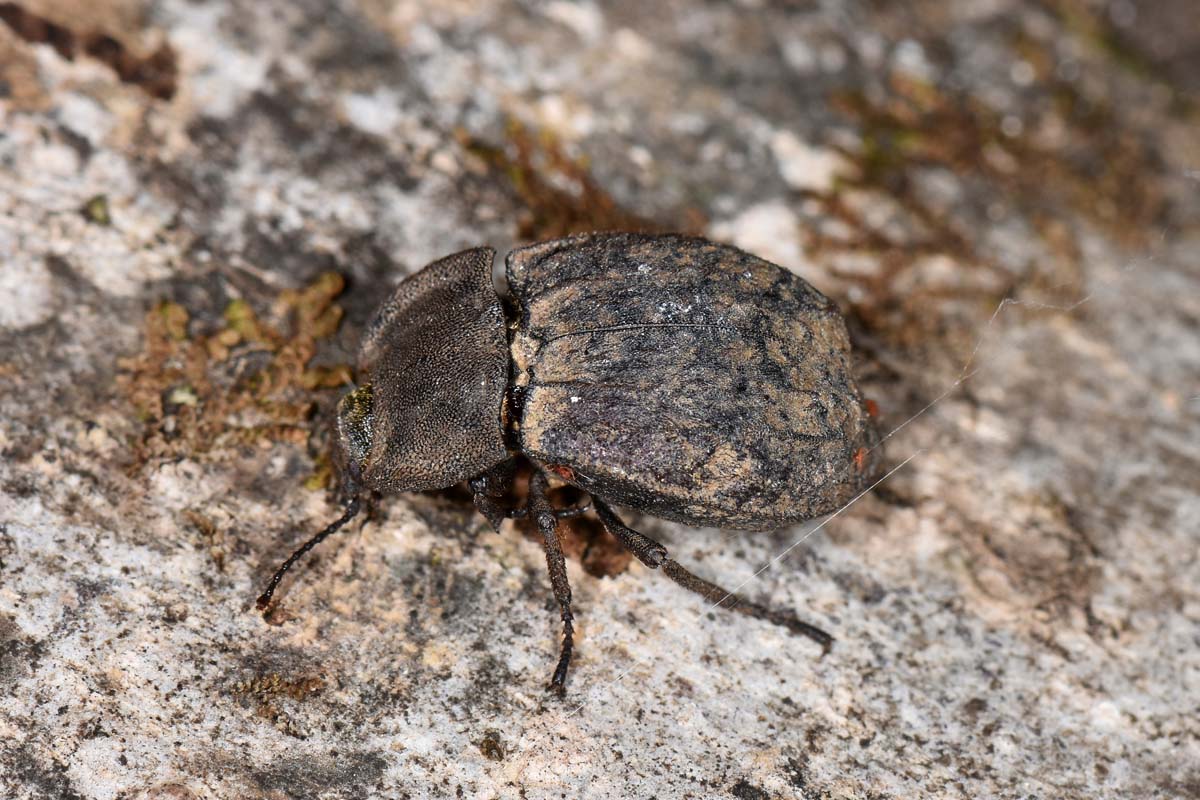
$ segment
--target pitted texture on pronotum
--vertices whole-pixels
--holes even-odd
[[[359,373],[372,386],[372,442],[362,470],[363,487],[385,493],[443,488],[471,478],[507,458],[500,411],[507,385],[509,356],[503,312],[490,277],[495,250],[478,247],[440,259],[402,282],[379,308],[361,340],[358,362]]]
[[[695,238],[630,234],[592,234],[533,245],[508,254],[507,278],[519,312],[513,343],[516,384],[525,390],[520,429],[521,451],[540,462],[567,468],[555,470],[597,497],[679,522],[743,529],[763,529],[832,512],[865,488],[874,471],[876,436],[850,371],[848,334],[837,307],[796,275],[734,248]]]

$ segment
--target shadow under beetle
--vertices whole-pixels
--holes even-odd
[[[834,511],[867,487],[876,470],[878,436],[850,371],[848,334],[836,306],[799,277],[736,248],[680,235],[600,233],[573,236],[516,249],[505,258],[510,299],[503,303],[492,286],[493,249],[482,247],[446,256],[401,282],[375,313],[361,340],[357,366],[362,384],[337,405],[335,461],[348,502],[344,515],[311,539],[281,565],[257,603],[265,611],[284,574],[297,560],[358,513],[362,494],[433,490],[468,481],[476,507],[498,531],[505,518],[529,517],[539,530],[563,627],[561,653],[550,686],[562,692],[573,648],[571,593],[557,529],[559,519],[588,509],[556,510],[547,498],[547,470],[587,493],[602,526],[643,563],[712,601],[811,638],[828,650],[832,636],[792,615],[747,602],[682,568],[657,541],[625,526],[609,503],[685,524],[751,530],[774,528]],[[524,505],[506,502],[520,457],[534,464]]]

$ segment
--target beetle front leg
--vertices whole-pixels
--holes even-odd
[[[773,610],[745,600],[737,595],[695,575],[670,558],[665,547],[647,536],[626,526],[604,502],[593,496],[593,505],[604,528],[644,564],[653,569],[661,569],[670,579],[687,589],[701,595],[710,603],[752,617],[766,620],[818,642],[826,654],[832,645],[833,637],[824,631],[787,613]]]
[[[498,533],[503,521],[514,516],[514,511],[499,500],[508,494],[512,486],[515,469],[515,461],[510,459],[469,480],[468,485],[472,492],[475,507],[489,522]]]
[[[565,560],[557,532],[558,515],[547,497],[548,484],[545,475],[539,470],[535,470],[529,483],[528,513],[535,522],[542,537],[550,579],[555,598],[560,606],[563,634],[560,656],[550,684],[550,689],[560,694],[564,692],[568,669],[573,650],[573,616],[571,610],[571,592],[567,576]]]

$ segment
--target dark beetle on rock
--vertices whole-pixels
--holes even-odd
[[[867,487],[876,468],[878,438],[851,374],[847,330],[835,305],[798,276],[732,247],[685,236],[600,233],[567,237],[514,250],[505,260],[510,301],[502,302],[492,286],[493,249],[478,247],[437,260],[401,283],[380,307],[363,335],[357,362],[362,385],[338,403],[336,460],[348,502],[345,514],[295,552],[276,573],[257,605],[265,610],[287,568],[359,512],[361,494],[442,489],[467,480],[477,508],[498,531],[505,518],[530,517],[538,527],[563,625],[561,654],[550,685],[562,691],[573,647],[571,595],[556,526],[560,518],[587,511],[587,506],[559,511],[547,500],[547,471],[587,493],[602,526],[646,565],[713,601],[808,636],[828,648],[831,636],[791,615],[748,603],[683,569],[662,545],[623,524],[609,503],[686,524],[752,530],[778,527],[834,511]],[[524,505],[506,503],[520,457],[534,464]]]

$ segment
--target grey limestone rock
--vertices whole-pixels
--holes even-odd
[[[1195,18],[1189,2],[734,3],[546,2],[20,0],[0,5],[0,797],[25,799],[526,797],[969,798],[1178,798],[1200,796],[1200,151]],[[886,438],[885,482],[828,520],[749,534],[630,518],[700,574],[821,625],[838,639],[828,656],[770,623],[720,612],[618,551],[585,517],[564,538],[576,612],[578,655],[565,701],[543,691],[557,633],[541,549],[518,521],[496,536],[461,491],[397,495],[323,545],[284,586],[267,622],[253,608],[266,577],[294,546],[334,517],[328,424],[369,313],[399,279],[444,254],[488,243],[499,251],[580,230],[683,230],[737,246],[801,275],[847,314],[856,376]]]

